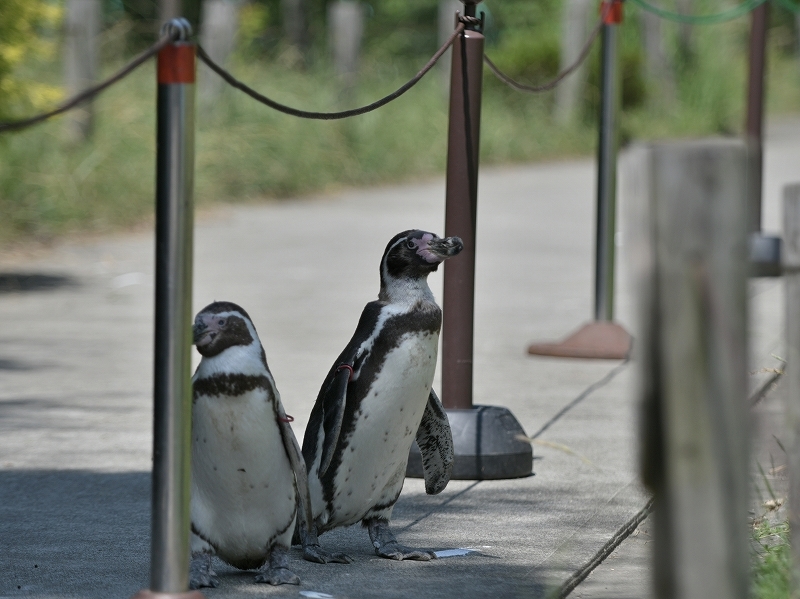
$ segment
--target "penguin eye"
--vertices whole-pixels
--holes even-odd
[[[218,326],[223,327],[225,326],[226,322],[227,321],[223,318],[218,321]]]
[[[417,247],[416,243],[412,240],[408,240],[406,243],[406,246],[408,249],[415,250]]]

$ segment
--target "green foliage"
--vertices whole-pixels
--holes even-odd
[[[480,4],[478,11],[485,10],[489,12],[485,32],[487,39],[487,52],[501,69],[511,77],[534,84],[541,83],[557,74],[560,66],[560,25],[561,3],[554,0],[546,0],[534,3],[515,0],[488,1],[485,6]]]
[[[60,18],[61,12],[58,6],[42,0],[3,0],[0,4],[0,120],[6,120],[49,105],[60,98],[60,89],[33,81],[25,81],[18,76],[18,70],[27,63],[50,56],[54,49],[53,44],[42,34],[56,26]]]
[[[374,184],[441,174],[446,153],[447,101],[441,69],[436,69],[403,97],[376,112],[345,121],[307,121],[279,114],[228,88],[212,108],[199,101],[197,110],[196,197],[198,203],[276,199],[343,186]],[[138,222],[152,215],[154,191],[155,86],[152,62],[101,95],[96,102],[97,126],[94,138],[78,147],[68,144],[59,119],[20,133],[0,137],[0,242],[24,236],[49,236],[75,230],[105,230]],[[310,110],[334,110],[368,103],[398,88],[428,59],[437,46],[435,0],[375,0],[367,22],[366,42],[358,84],[351,94],[344,94],[328,66],[322,17],[326,4],[321,0],[311,0],[312,11],[315,54],[306,71],[290,69],[281,60],[280,0],[259,0],[244,6],[239,48],[228,64],[235,75],[282,103]],[[738,132],[743,121],[748,20],[695,30],[693,64],[678,68],[675,98],[664,98],[645,79],[637,13],[626,5],[626,19],[620,30],[623,88],[622,139],[647,139]],[[554,93],[528,95],[511,90],[485,71],[481,135],[481,165],[594,154],[596,141],[599,54],[597,44],[588,58],[589,84],[584,96],[585,118],[567,126],[552,120]],[[478,7],[487,13],[487,52],[502,69],[525,81],[539,84],[557,71],[561,0],[489,0],[491,6]],[[772,42],[768,62],[768,112],[796,111],[800,103],[800,73],[779,42]],[[109,27],[101,43],[105,74],[113,71],[129,58],[136,46],[126,41],[135,21],[123,15],[121,0],[107,0]],[[58,80],[60,63],[20,65],[17,84]],[[663,24],[668,56],[678,55],[678,26]],[[39,27],[25,40],[33,46],[49,39]],[[13,108],[26,115],[34,110],[26,101]],[[718,0],[698,0],[699,10]],[[0,29],[9,25],[0,18]]]
[[[770,524],[765,520],[760,520],[754,526],[753,533],[756,549],[753,560],[752,582],[754,599],[784,599],[790,596],[791,552],[789,542],[789,527],[788,522]]]

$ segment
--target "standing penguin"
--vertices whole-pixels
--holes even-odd
[[[211,556],[215,555],[236,568],[260,570],[254,580],[274,584],[299,584],[299,578],[288,569],[287,555],[295,525],[297,495],[300,500],[299,522],[307,524],[311,516],[301,508],[309,506],[307,476],[299,446],[290,426],[266,360],[265,352],[250,318],[243,308],[229,302],[214,302],[197,314],[193,329],[194,342],[202,358],[193,378],[191,512],[191,547],[190,584],[192,588],[218,586],[218,580],[211,568]]]
[[[361,521],[367,529],[377,555],[393,559],[428,560],[436,556],[431,551],[412,549],[399,544],[387,526],[403,485],[410,447],[415,437],[421,449],[426,493],[438,494],[449,482],[453,459],[452,436],[446,414],[432,387],[442,315],[426,280],[442,261],[459,253],[464,245],[458,237],[443,238],[421,230],[408,230],[391,238],[380,262],[380,289],[378,300],[366,304],[353,337],[330,370],[320,390],[304,436],[303,452],[309,476],[313,521],[309,532],[300,530],[305,560],[320,562],[350,563],[348,555],[328,553],[319,546],[318,534]]]

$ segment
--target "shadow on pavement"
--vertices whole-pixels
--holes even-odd
[[[147,584],[149,570],[150,472],[108,473],[73,470],[53,471],[0,470],[0,545],[3,549],[3,574],[0,578],[0,596],[46,597],[128,597]]]
[[[150,472],[109,473],[74,470],[0,470],[0,542],[3,548],[3,574],[0,578],[0,597],[129,597],[149,583]],[[440,599],[456,597],[473,598],[492,596],[537,598],[546,596],[546,589],[534,569],[500,559],[490,551],[426,562],[397,562],[375,557],[365,530],[357,525],[324,535],[322,543],[349,553],[356,561],[351,565],[320,565],[302,561],[298,547],[292,550],[291,567],[303,579],[301,586],[270,587],[253,583],[253,572],[241,572],[214,560],[222,584],[216,589],[203,589],[207,597],[246,597],[254,594],[297,598],[300,591],[324,593],[338,599],[366,597]],[[432,545],[437,545],[444,530],[427,527],[422,536]],[[415,507],[399,506],[402,520],[416,513]],[[470,526],[461,506],[453,516]],[[525,543],[526,532],[518,531],[519,541]],[[417,544],[420,539],[407,538],[408,543]]]
[[[51,291],[65,287],[77,287],[79,284],[77,280],[69,276],[45,274],[41,273],[24,272],[6,273],[0,272],[0,294],[8,293],[23,292]]]

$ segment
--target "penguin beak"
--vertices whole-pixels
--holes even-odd
[[[460,253],[464,248],[462,240],[456,236],[443,238],[435,237],[428,242],[427,247],[431,254],[436,257],[437,261],[441,262]]]
[[[193,345],[201,345],[202,340],[206,336],[207,332],[207,327],[202,323],[196,322],[193,326]]]
[[[213,326],[213,319],[207,314],[204,318],[202,315],[198,315],[193,326],[193,344],[200,347],[210,344],[214,339],[218,332],[217,328]]]

